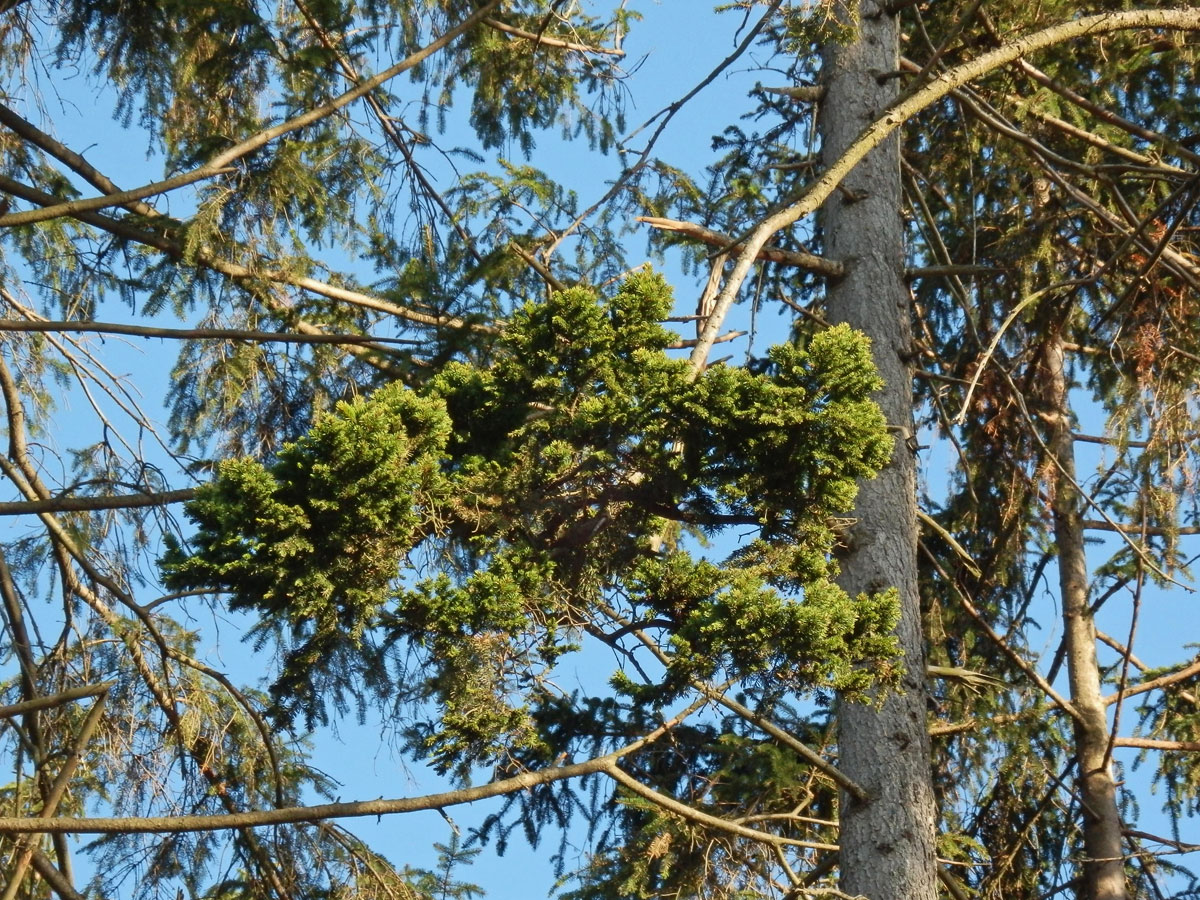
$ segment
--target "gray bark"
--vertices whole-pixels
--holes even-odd
[[[840,819],[841,890],[875,900],[931,900],[936,897],[935,816],[927,726],[924,650],[917,585],[917,531],[914,457],[905,440],[912,427],[909,295],[904,279],[904,248],[898,139],[894,136],[870,153],[848,176],[820,210],[826,257],[846,263],[847,275],[828,287],[828,317],[834,322],[847,322],[871,336],[876,363],[886,384],[876,398],[899,437],[893,459],[877,479],[861,485],[850,542],[838,582],[852,594],[895,586],[900,592],[903,613],[897,630],[906,669],[902,692],[891,693],[880,706],[841,703],[838,716],[839,768],[871,794],[865,804],[843,795]],[[898,69],[897,23],[878,0],[861,0],[854,41],[826,48],[820,120],[824,164],[828,166],[896,97],[896,80],[875,77]]]
[[[1077,788],[1082,807],[1085,859],[1083,863],[1083,890],[1078,894],[1085,900],[1125,900],[1127,895],[1122,854],[1122,827],[1110,757],[1107,709],[1102,694],[1094,618],[1088,600],[1088,578],[1080,497],[1075,483],[1074,440],[1071,428],[1068,386],[1061,335],[1054,337],[1048,345],[1046,361],[1047,375],[1046,419],[1050,425],[1049,447],[1055,456],[1053,514],[1071,700],[1078,713],[1074,728],[1077,753]]]

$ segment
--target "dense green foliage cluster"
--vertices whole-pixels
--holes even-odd
[[[661,688],[640,687],[642,699],[668,704],[696,679],[768,677],[781,690],[835,689],[853,693],[893,679],[895,599],[887,593],[850,598],[830,580],[836,569],[831,518],[850,509],[858,480],[884,465],[894,443],[870,394],[878,385],[865,341],[843,326],[815,335],[806,347],[774,346],[758,371],[717,365],[693,379],[688,362],[667,352],[677,337],[657,323],[670,312],[671,294],[659,276],[631,276],[609,301],[583,289],[566,290],[516,312],[497,341],[495,364],[485,369],[455,362],[417,391],[395,383],[338,407],[269,461],[230,459],[187,509],[199,530],[186,549],[176,542],[164,561],[170,587],[227,591],[231,607],[259,614],[258,632],[279,636],[286,650],[274,692],[284,718],[301,711],[311,724],[337,692],[382,681],[364,644],[412,646],[443,715],[427,747],[445,763],[476,763],[537,741],[527,710],[550,700],[542,678],[584,630],[613,627],[615,612],[660,636],[668,668]],[[693,554],[687,540],[661,538],[681,528],[701,536],[737,525],[743,546],[720,564]]]
[[[1180,2],[1173,21],[1073,36],[973,77],[900,122],[896,182],[860,185],[858,168],[817,214],[776,232],[732,292],[732,312],[713,312],[756,225],[821,185],[827,129],[849,112],[824,100],[859,26],[886,19],[903,34],[894,70],[851,73],[910,97],[949,80],[956,67],[1049,28],[1166,9],[1168,1],[886,2],[750,0],[706,21],[692,4],[581,0],[0,0],[0,688],[0,749],[14,777],[1,779],[0,896],[364,900],[478,896],[461,871],[485,843],[538,845],[571,898],[774,900],[837,890],[848,815],[864,808],[847,747],[923,744],[930,730],[945,897],[1088,897],[1087,872],[1116,861],[1128,896],[1195,896],[1186,818],[1200,814],[1198,665],[1164,608],[1188,573],[1200,520],[1200,291],[1199,12]],[[872,345],[842,326],[838,293],[876,263],[838,255],[834,210],[884,196],[907,225],[905,248],[880,248],[899,293],[865,293],[897,339]],[[926,481],[890,499],[922,510],[922,533],[886,529],[924,568],[903,598],[868,558],[874,522],[853,520],[857,481],[891,492],[890,453],[914,453]],[[396,818],[372,845],[311,804],[472,785],[509,792],[433,834],[418,816]],[[917,711],[878,742],[842,740],[844,700],[916,698]],[[90,842],[15,830],[92,813],[125,816]],[[912,372],[913,437],[904,396],[883,417],[871,400],[909,391],[906,376],[880,388],[871,356]],[[662,279],[636,267],[647,228],[649,251],[683,267],[676,304]],[[133,834],[149,816],[244,816],[185,830]],[[666,329],[694,312],[731,356]],[[1069,611],[1057,569],[1072,552],[1086,563]],[[383,779],[340,785],[366,743]],[[426,872],[405,826],[414,820],[442,857]],[[1089,859],[1099,811],[1108,813],[1117,849]],[[869,835],[882,872],[906,835]],[[873,593],[848,597],[837,569],[867,574]],[[1102,811],[1081,785],[1098,772],[1114,790]],[[356,745],[351,763],[328,756],[329,734]],[[292,806],[291,825],[244,824]],[[932,663],[926,697],[914,648]],[[670,25],[631,31],[642,13]]]

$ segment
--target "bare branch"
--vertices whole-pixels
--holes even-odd
[[[122,335],[173,340],[224,340],[269,343],[389,345],[419,345],[415,340],[351,334],[276,332],[236,329],[212,328],[168,328],[93,321],[72,321],[0,319],[0,332],[66,333],[89,333]],[[387,349],[380,345],[379,350]]]
[[[749,333],[747,331],[741,330],[729,332],[716,338],[713,343],[717,344],[735,340]],[[695,340],[681,339],[672,342],[666,345],[667,349],[681,349],[693,347],[695,344]]]
[[[1200,672],[1200,659],[1190,665],[1176,671],[1126,688],[1104,698],[1105,704],[1110,705],[1121,701],[1129,697],[1157,689],[1168,687],[1186,679]]]
[[[945,736],[977,730],[984,723],[975,717],[958,722],[953,722],[931,725],[928,730],[931,736]],[[1019,713],[989,716],[985,723],[992,726],[1012,723],[1044,712],[1044,708],[1035,707]]]
[[[46,819],[0,818],[0,834],[178,834],[186,832],[255,828],[264,825],[285,825],[329,819],[346,819],[388,815],[457,806],[586,775],[609,771],[622,758],[637,752],[665,735],[705,703],[701,701],[692,704],[643,736],[610,753],[579,763],[526,772],[486,784],[417,797],[405,797],[392,800],[370,800],[257,810],[213,816],[144,816]]]
[[[64,496],[52,497],[41,500],[11,501],[0,502],[0,516],[125,509],[167,505],[194,499],[195,489],[180,489],[166,492],[103,496]]]
[[[1200,844],[1189,844],[1181,842],[1168,838],[1137,830],[1128,829],[1123,831],[1126,836],[1149,841],[1171,847],[1178,852],[1187,853],[1194,852],[1200,849]]]
[[[1098,530],[1130,535],[1152,536],[1175,535],[1193,535],[1200,534],[1200,527],[1190,526],[1184,526],[1173,528],[1146,525],[1139,523],[1121,523],[1089,519],[1082,522],[1083,527],[1088,530]]]
[[[632,792],[650,800],[658,806],[683,818],[701,825],[767,844],[799,847],[822,850],[839,850],[837,845],[820,842],[805,841],[783,837],[743,826],[698,810],[671,797],[646,786],[619,768],[614,761],[602,771]],[[0,818],[0,828],[3,822]]]
[[[820,85],[795,85],[780,88],[772,87],[761,87],[760,89],[765,93],[783,96],[799,102],[814,103],[818,102],[824,95],[824,87]]]
[[[960,265],[939,265],[916,267],[905,270],[906,279],[911,280],[942,277],[1004,274],[1007,270],[1002,267],[989,265],[964,264]]]
[[[1123,747],[1169,751],[1178,751],[1193,752],[1200,751],[1200,741],[1181,741],[1150,739],[1134,737],[1119,737],[1112,741],[1114,747]]]
[[[691,222],[639,215],[636,220],[659,230],[682,234],[718,248],[724,253],[740,251],[743,245],[736,239]],[[764,245],[758,252],[756,259],[788,265],[816,272],[825,276],[836,278],[844,275],[845,269],[842,263],[805,252]]]
[[[0,718],[9,718],[29,712],[56,707],[78,700],[107,693],[116,684],[114,680],[92,685],[84,685],[68,689],[52,695],[40,696],[33,699],[5,706],[0,706]]]
[[[568,41],[540,34],[532,33],[492,18],[485,18],[482,23],[489,27],[507,34],[527,40],[533,41],[537,45],[569,50],[587,54],[602,54],[623,58],[626,54],[622,49],[592,46]]]

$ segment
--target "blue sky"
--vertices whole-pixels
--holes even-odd
[[[628,122],[634,126],[683,94],[734,48],[739,15],[679,14],[683,4],[665,2],[644,4],[644,19],[625,42],[631,74]],[[336,736],[318,736],[316,764],[342,783],[342,799],[367,799],[423,793],[448,786],[417,766],[407,766],[379,737],[382,727],[375,716],[359,727],[347,722]],[[65,85],[59,135],[123,187],[144,183],[158,173],[159,163],[148,155],[147,142],[119,126],[108,116],[103,91],[96,103],[93,88],[82,75]],[[658,155],[697,169],[713,157],[709,136],[734,118],[731,114],[746,104],[746,92],[760,77],[740,63],[710,86],[674,120],[659,146]],[[539,896],[551,889],[554,879],[544,859],[557,842],[549,836],[541,852],[532,852],[521,838],[513,841],[503,859],[488,851],[459,877],[483,885],[492,898]],[[430,843],[447,840],[450,826],[437,812],[345,823],[369,839],[395,862],[432,867],[435,856]],[[1194,597],[1179,592],[1151,592],[1141,610],[1138,648],[1144,659],[1181,659],[1180,648],[1194,638]],[[176,348],[173,343],[105,337],[104,356],[118,373],[126,373],[147,392],[148,407],[161,400]],[[543,138],[531,163],[578,184],[580,171],[591,172],[591,185],[578,187],[584,206],[597,197],[618,169],[615,157],[599,162],[587,149],[561,146],[552,133]],[[212,639],[212,647],[235,673],[253,682],[260,673],[248,647],[235,639],[242,625],[234,618],[207,621],[199,613],[196,620]],[[76,435],[69,426],[57,439],[61,448],[96,439],[82,397],[74,395],[62,420],[82,426]],[[609,661],[585,656],[559,673],[559,683],[569,690],[573,681],[593,683]],[[1129,629],[1128,602],[1112,601],[1101,616],[1101,627],[1123,640]],[[1046,650],[1052,653],[1059,633],[1054,586],[1050,584],[1042,600]],[[930,495],[937,497],[946,448],[938,447],[924,453],[925,477]],[[447,812],[465,831],[493,807],[481,807],[478,811],[459,808]],[[113,321],[137,320],[114,297],[104,307],[100,317]],[[695,285],[684,278],[675,281],[683,312],[693,305]],[[1147,829],[1169,834],[1164,821],[1148,818]],[[439,170],[431,155],[431,168],[448,188],[449,170]],[[1102,433],[1103,422],[1084,420],[1084,431]],[[1141,803],[1147,814],[1159,804],[1148,792]],[[631,255],[636,258],[644,245],[644,237],[636,235]],[[759,323],[763,328],[782,321],[770,313]],[[1100,449],[1083,446],[1079,452],[1101,459]],[[18,524],[11,521],[0,524],[9,534]],[[1081,459],[1080,472],[1094,470]],[[1131,783],[1146,784],[1144,772]],[[1120,752],[1121,759],[1132,760],[1132,752]]]

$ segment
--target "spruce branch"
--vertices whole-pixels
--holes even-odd
[[[300,276],[278,269],[259,270],[218,256],[202,249],[195,254],[195,264],[241,282],[267,281],[299,288],[327,299],[342,301],[362,308],[384,313],[414,324],[455,329],[468,328],[485,333],[495,332],[494,326],[467,323],[458,317],[429,314],[398,305],[361,291],[345,288],[305,276]],[[181,259],[186,255],[183,245],[163,234],[140,228],[97,212],[78,212],[71,217],[86,224],[90,224],[116,236],[161,251],[173,259]],[[59,199],[0,174],[0,190],[42,204],[53,204]],[[264,304],[278,313],[293,316],[290,306],[282,300],[260,297]],[[300,333],[314,335],[328,334],[316,326],[297,318],[292,325]],[[349,345],[349,351],[357,355],[371,355],[366,349]]]
[[[187,172],[133,189],[111,193],[101,196],[68,201],[37,209],[0,216],[0,228],[24,225],[125,204],[170,192],[179,188],[229,172],[231,164],[277,138],[318,122],[399,75],[414,68],[481,22],[499,5],[499,0],[488,0],[468,17],[431,42],[395,64],[324,104],[272,127],[263,130],[215,156],[206,163]]]

